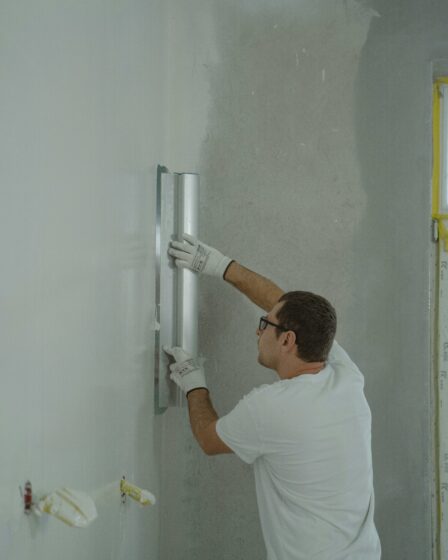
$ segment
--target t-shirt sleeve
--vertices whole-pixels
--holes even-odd
[[[354,372],[359,379],[364,383],[364,377],[358,367],[351,359],[345,350],[334,340],[329,356],[329,363],[335,367],[341,365],[345,367],[347,372]]]
[[[343,363],[348,366],[354,366],[356,367],[347,353],[335,340],[330,351],[329,356],[329,363]]]
[[[235,407],[231,412],[219,419],[216,425],[216,430],[219,436],[224,442],[230,448],[246,463],[252,463],[263,453],[259,425],[257,421],[256,407],[254,402],[253,393],[248,394]]]

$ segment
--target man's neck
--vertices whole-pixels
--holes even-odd
[[[286,366],[282,368],[277,371],[278,376],[282,379],[291,379],[305,374],[309,374],[313,375],[318,373],[324,369],[326,365],[326,362],[304,362],[297,366]]]

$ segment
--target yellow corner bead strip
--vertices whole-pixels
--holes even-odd
[[[433,187],[432,192],[432,218],[437,221],[439,238],[444,243],[444,250],[448,252],[448,229],[445,222],[448,221],[448,214],[440,214],[440,184],[441,180],[440,176],[441,162],[441,144],[440,140],[441,126],[441,86],[448,85],[448,77],[441,77],[436,80],[433,87],[433,172],[432,183]]]

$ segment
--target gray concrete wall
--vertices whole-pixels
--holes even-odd
[[[224,1],[171,1],[170,101],[184,127],[188,125],[191,141],[176,137],[174,120],[170,123],[169,164],[172,169],[195,168],[202,176],[200,233],[203,240],[288,289],[309,289],[325,295],[335,304],[339,317],[338,338],[366,375],[366,392],[373,414],[373,451],[376,497],[376,521],[382,542],[384,559],[422,560],[431,558],[431,453],[429,303],[431,136],[431,60],[448,56],[446,2],[388,1]],[[169,410],[161,421],[163,485],[161,560],[264,558],[264,547],[259,525],[251,468],[233,456],[205,457],[191,437],[186,410]],[[201,346],[213,402],[220,415],[227,413],[250,388],[273,380],[273,375],[256,364],[256,324],[261,312],[228,286],[215,279],[201,279]],[[183,78],[181,92],[172,87],[179,82],[179,70]]]

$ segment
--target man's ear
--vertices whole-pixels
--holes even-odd
[[[283,332],[284,338],[282,345],[285,347],[294,347],[296,343],[296,336],[294,332],[292,331],[288,331],[284,333]]]

